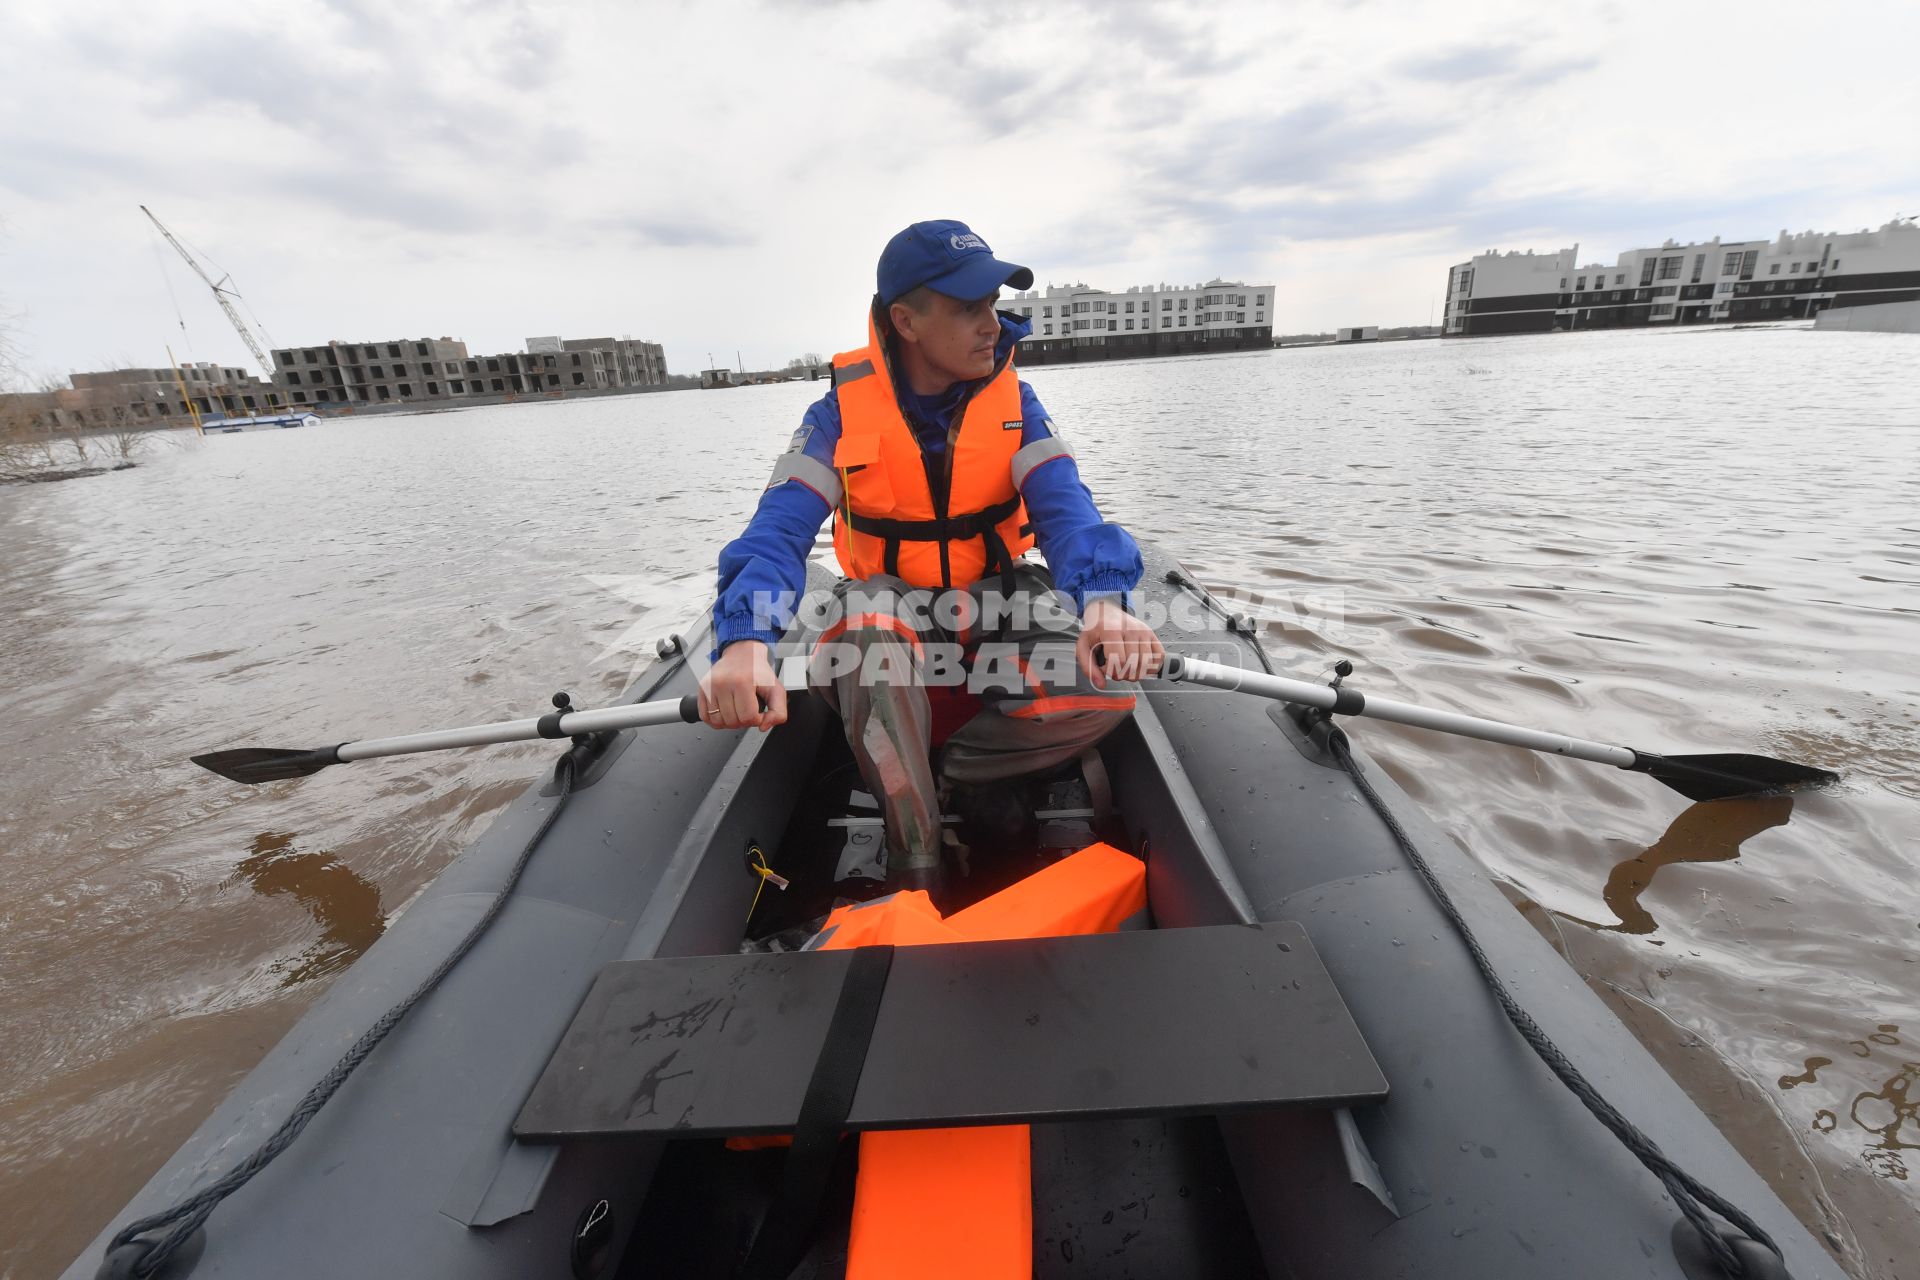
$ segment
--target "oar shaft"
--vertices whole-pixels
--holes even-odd
[[[1633,765],[1637,756],[1632,750],[1486,719],[1368,696],[1345,686],[1338,690],[1327,685],[1252,671],[1180,656],[1170,656],[1165,673],[1168,678],[1229,690],[1241,690],[1274,699],[1425,728],[1625,768]]]
[[[360,741],[341,745],[336,756],[343,762],[414,753],[590,733],[698,720],[694,697],[678,699],[665,699],[621,706],[576,711],[553,717],[539,717]],[[548,724],[549,732],[541,733],[543,723]]]

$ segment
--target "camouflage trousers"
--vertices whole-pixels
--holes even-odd
[[[1016,564],[1011,596],[998,576],[952,592],[918,589],[888,575],[842,582],[809,663],[809,683],[839,714],[863,778],[884,809],[890,873],[937,866],[940,858],[939,796],[942,782],[970,785],[1029,776],[1073,760],[1117,727],[1135,706],[1134,687],[1113,682],[1104,690],[1095,687],[1074,659],[1080,624],[1070,601],[1054,590],[1049,575],[1037,565]],[[945,743],[936,780],[931,754],[929,685],[958,685],[981,698],[982,708]]]

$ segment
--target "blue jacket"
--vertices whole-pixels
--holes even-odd
[[[820,527],[833,511],[829,499],[796,477],[767,487],[745,531],[720,552],[718,597],[714,608],[715,653],[738,639],[757,639],[772,644],[786,627],[805,588],[807,560]],[[1144,571],[1139,549],[1127,531],[1103,520],[1070,455],[1062,454],[1038,465],[1025,477],[1022,494],[1037,543],[1059,586],[1083,610],[1091,597],[1118,596],[1123,605]],[[903,413],[927,453],[944,451],[950,419],[970,388],[962,382],[938,397],[920,397],[903,385],[899,387]],[[787,447],[830,466],[842,426],[836,392],[830,391],[808,409]],[[1020,382],[1023,417],[1022,447],[1055,434],[1054,425],[1028,383]],[[1032,327],[1025,319],[1001,313],[1000,357],[1004,358]]]

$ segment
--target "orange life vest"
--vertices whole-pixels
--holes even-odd
[[[843,573],[858,580],[885,572],[918,587],[965,587],[993,573],[1006,571],[1012,560],[1033,545],[1031,526],[1012,474],[1013,457],[1022,445],[1023,409],[1011,356],[963,404],[957,432],[951,431],[945,455],[928,459],[900,409],[878,327],[870,314],[868,346],[834,356],[834,380],[843,428],[833,457],[845,494],[836,514],[834,544]],[[929,475],[930,460],[946,483],[936,487]]]

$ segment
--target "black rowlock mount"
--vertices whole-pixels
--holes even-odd
[[[1321,708],[1298,704],[1289,707],[1289,712],[1302,727],[1310,732],[1330,722],[1335,715],[1358,715],[1365,706],[1364,696],[1356,690],[1343,689],[1342,682],[1355,671],[1352,662],[1341,658],[1333,667],[1333,678],[1328,684],[1337,696],[1332,708]]]
[[[571,745],[566,758],[572,762],[574,783],[572,789],[578,791],[590,786],[603,775],[617,753],[608,750],[621,736],[618,731],[608,730],[587,734],[569,735],[559,728],[561,718],[577,711],[568,692],[563,690],[553,694],[551,700],[555,710],[538,717],[537,731],[539,738],[555,740],[570,737]],[[540,794],[553,795],[558,788],[550,775]]]

